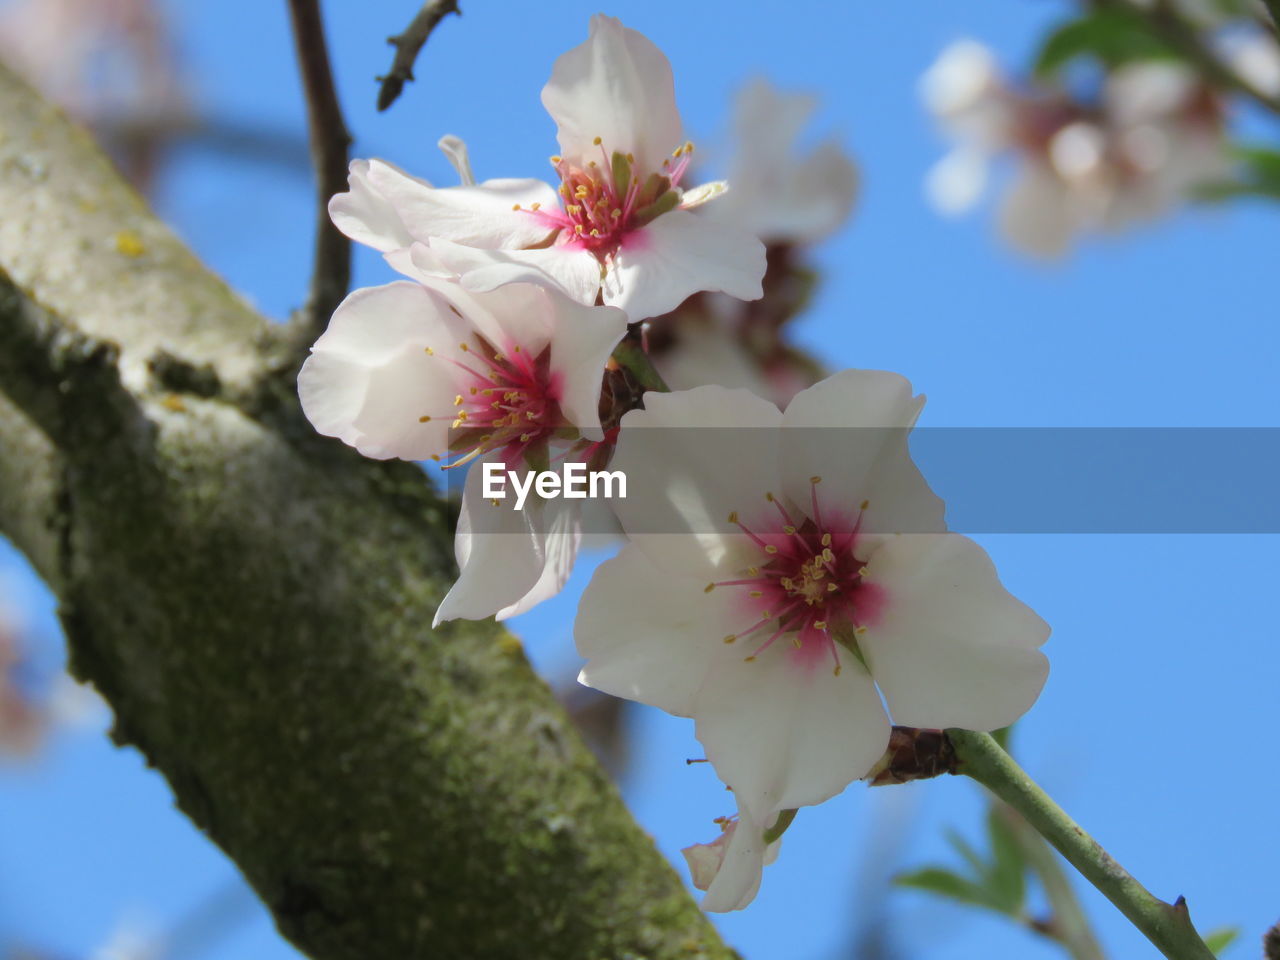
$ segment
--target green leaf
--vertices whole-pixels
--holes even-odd
[[[1003,905],[993,901],[988,890],[970,880],[942,867],[927,867],[914,872],[898,875],[893,882],[899,886],[927,891],[961,902],[984,907],[1004,913]]]
[[[1238,145],[1231,148],[1231,155],[1239,162],[1235,179],[1209,182],[1198,185],[1193,191],[1193,196],[1200,201],[1219,202],[1244,196],[1263,197],[1280,200],[1280,152],[1270,148],[1245,145]]]
[[[989,869],[986,861],[956,830],[948,828],[945,833],[946,840],[966,861],[977,876],[981,877],[987,874]]]
[[[1211,932],[1204,937],[1205,944],[1213,954],[1218,955],[1236,940],[1240,932],[1240,927],[1223,927]]]
[[[1005,904],[1005,912],[1016,914],[1020,911],[1025,900],[1026,888],[1025,877],[1027,866],[1022,847],[1010,825],[997,807],[993,806],[988,813],[987,822],[993,856],[993,860],[988,872],[986,886],[993,896]]]
[[[1041,47],[1034,64],[1034,72],[1041,79],[1050,78],[1070,62],[1082,57],[1093,57],[1109,68],[1129,61],[1177,58],[1177,53],[1152,31],[1146,20],[1137,12],[1109,7],[1068,22],[1049,33]]]

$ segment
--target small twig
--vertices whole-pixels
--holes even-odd
[[[351,242],[333,226],[328,214],[328,202],[333,195],[345,189],[351,138],[344,123],[330,65],[318,0],[289,0],[294,37],[307,106],[311,156],[316,176],[318,209],[312,280],[306,311],[306,323],[313,336],[319,334],[348,289],[351,269]]]
[[[1264,960],[1280,960],[1280,923],[1278,923],[1269,929],[1263,938]]]
[[[376,78],[381,83],[377,101],[377,109],[384,112],[400,96],[405,83],[414,80],[413,67],[421,49],[440,22],[449,14],[461,15],[457,0],[428,0],[422,7],[406,29],[401,34],[387,38],[389,43],[397,48],[391,68],[387,75]]]
[[[966,775],[980,783],[1020,813],[1032,827],[1052,845],[1170,960],[1215,960],[1193,926],[1183,897],[1170,905],[1155,896],[1121,866],[1091,836],[1076,824],[1016,763],[988,734],[954,729],[946,731],[958,758],[955,772]]]

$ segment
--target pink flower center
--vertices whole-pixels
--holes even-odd
[[[603,261],[620,247],[626,235],[642,227],[680,203],[679,184],[690,163],[694,145],[687,142],[675,150],[671,159],[663,160],[663,171],[647,173],[636,169],[634,155],[607,151],[598,136],[594,142],[601,150],[601,161],[589,160],[585,166],[578,166],[559,156],[552,156],[551,161],[560,177],[561,210],[549,211],[534,203],[527,211],[556,231],[554,242],[587,249]]]
[[[459,391],[454,400],[454,409],[449,414],[420,416],[420,422],[451,418],[450,450],[464,455],[449,466],[459,466],[490,450],[502,450],[504,460],[511,466],[521,461],[530,446],[545,443],[565,423],[559,404],[561,377],[551,371],[549,361],[550,347],[545,348],[535,357],[519,345],[512,345],[507,352],[500,351],[476,333],[470,342],[460,342],[459,348],[468,359],[443,358],[462,372],[456,379]],[[428,346],[427,353],[434,356],[435,352]]]
[[[752,618],[742,630],[723,638],[727,644],[749,637],[763,640],[746,659],[750,663],[782,636],[788,636],[794,648],[793,657],[807,667],[829,656],[837,676],[841,670],[838,644],[858,655],[857,640],[878,617],[883,602],[880,588],[866,581],[864,562],[857,557],[859,522],[837,512],[822,513],[816,491],[821,478],[813,477],[811,515],[795,517],[771,492],[765,495],[776,511],[749,528],[733,511],[728,520],[740,528],[760,550],[758,562],[746,568],[738,578],[707,584],[707,593],[718,587],[731,587],[742,591],[744,617]],[[859,519],[868,504],[864,501],[856,514]]]

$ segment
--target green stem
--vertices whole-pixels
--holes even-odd
[[[1118,863],[1050,798],[988,734],[956,729],[946,731],[957,756],[957,771],[981,783],[1017,811],[1154,944],[1169,960],[1214,960],[1214,956],[1195,931],[1183,899],[1171,906],[1153,895]]]
[[[764,831],[764,841],[766,845],[770,844],[778,840],[787,829],[795,818],[798,809],[794,809],[781,810],[773,826]]]

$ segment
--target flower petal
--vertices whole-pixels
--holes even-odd
[[[632,543],[596,570],[580,602],[574,629],[577,650],[587,661],[579,677],[581,683],[610,694],[655,706],[678,716],[691,716],[695,697],[715,658],[724,656],[727,613],[724,597],[703,592],[703,581],[659,569]]]
[[[600,287],[600,265],[594,256],[584,249],[559,244],[544,248],[521,250],[486,250],[454,243],[446,239],[433,239],[429,247],[438,261],[456,273],[462,285],[471,291],[488,291],[509,283],[531,283],[555,287],[574,300],[588,306],[595,304]]]
[[[719,573],[743,568],[759,552],[727,517],[732,510],[749,526],[757,514],[775,515],[764,495],[780,490],[777,445],[781,414],[773,404],[745,391],[706,385],[686,392],[645,394],[646,409],[626,413],[611,469],[622,470],[628,478],[628,496],[613,503],[615,513],[631,541],[645,551],[658,566],[703,579],[700,587]]]
[[[496,620],[502,620],[523,613],[560,592],[572,572],[582,537],[582,507],[581,502],[564,498],[526,503],[526,512],[532,511],[529,520],[541,542],[542,574],[531,589],[516,602],[497,611]]]
[[[842,791],[851,782],[865,775],[882,755],[889,741],[889,723],[871,678],[847,655],[839,676],[822,663],[798,664],[792,658],[793,648],[784,636],[749,663],[743,661],[745,639],[733,645],[739,656],[718,663],[699,690],[694,705],[696,732],[719,776],[734,790],[740,807],[760,822],[783,809],[819,803]]]
[[[437,411],[448,412],[452,404],[452,386],[424,350],[427,345],[457,341],[462,322],[427,290],[413,283],[400,282],[356,290],[342,302],[299,373],[298,384],[303,411],[320,434],[339,438],[370,458],[420,460],[446,451],[448,419],[421,423],[419,417]]]
[[[652,223],[626,236],[603,280],[604,303],[624,309],[633,322],[668,312],[698,291],[720,291],[744,301],[762,298],[762,280],[766,265],[764,247],[755,237],[740,228],[677,208],[657,217]]]
[[[1067,186],[1042,163],[1032,161],[1024,164],[1001,199],[998,215],[1000,231],[1010,244],[1023,252],[1046,258],[1060,257],[1068,250],[1077,226],[1077,215],[1073,207],[1072,195]]]
[[[785,493],[805,510],[812,498],[810,477],[822,477],[817,493],[821,505],[855,515],[864,499],[869,505],[862,513],[862,530],[867,533],[939,532],[945,529],[943,503],[931,490],[910,457],[906,439],[923,406],[923,397],[913,397],[910,382],[895,373],[846,369],[797,394],[786,408],[781,446],[783,462],[794,466],[784,475]]]
[[[455,554],[460,570],[459,577],[438,607],[432,626],[454,619],[483,619],[516,606],[537,587],[546,567],[542,539],[534,529],[532,513],[516,510],[513,496],[494,502],[482,496],[483,468],[486,462],[501,462],[500,457],[490,456],[473,463],[466,479],[455,540]]]
[[[698,887],[707,891],[702,903],[703,909],[713,912],[727,912],[744,908],[754,900],[761,884],[763,867],[776,858],[781,841],[776,841],[766,847],[763,836],[765,827],[753,819],[746,811],[740,808],[737,822],[730,824],[722,839],[723,847],[712,855],[719,863],[711,863],[694,847],[683,851],[697,885],[698,876],[693,869],[696,862],[702,860],[700,873],[705,877],[708,867],[715,867],[707,885]]]
[[[1049,664],[1038,648],[1049,637],[1049,627],[1038,615],[1004,589],[986,552],[974,542],[958,534],[906,535],[891,538],[876,550],[868,562],[866,580],[883,589],[883,611],[859,642],[896,723],[912,726],[992,731],[1015,721],[1034,703],[1045,681]]]
[[[603,437],[599,420],[599,405],[604,368],[613,350],[627,332],[627,315],[616,308],[583,306],[552,289],[541,291],[555,313],[552,326],[550,363],[553,374],[561,376],[559,405],[566,418],[589,439],[597,440]]]
[[[577,166],[599,158],[601,147],[593,143],[598,136],[605,151],[634,155],[636,168],[646,174],[660,170],[662,161],[680,144],[682,126],[674,95],[674,83],[669,61],[651,41],[612,17],[597,15],[591,17],[588,40],[559,57],[542,92],[542,103],[557,124],[561,155]]]
[[[384,161],[356,159],[349,165],[348,192],[335,194],[327,204],[330,218],[338,229],[351,239],[384,252],[407,247],[412,241],[413,237],[403,218],[397,199],[414,193],[433,189],[429,182],[413,177],[399,168]],[[387,183],[398,183],[397,189],[389,194],[383,191]],[[375,184],[373,174],[377,169],[380,181]]]
[[[351,172],[351,190],[330,199],[330,213],[337,227],[349,236],[385,252],[407,246],[413,239],[424,241],[437,237],[485,248],[522,247],[544,242],[553,229],[527,209],[535,203],[551,208],[558,206],[558,194],[547,183],[534,179],[492,179],[479,184],[437,188],[381,160],[353,161]]]

